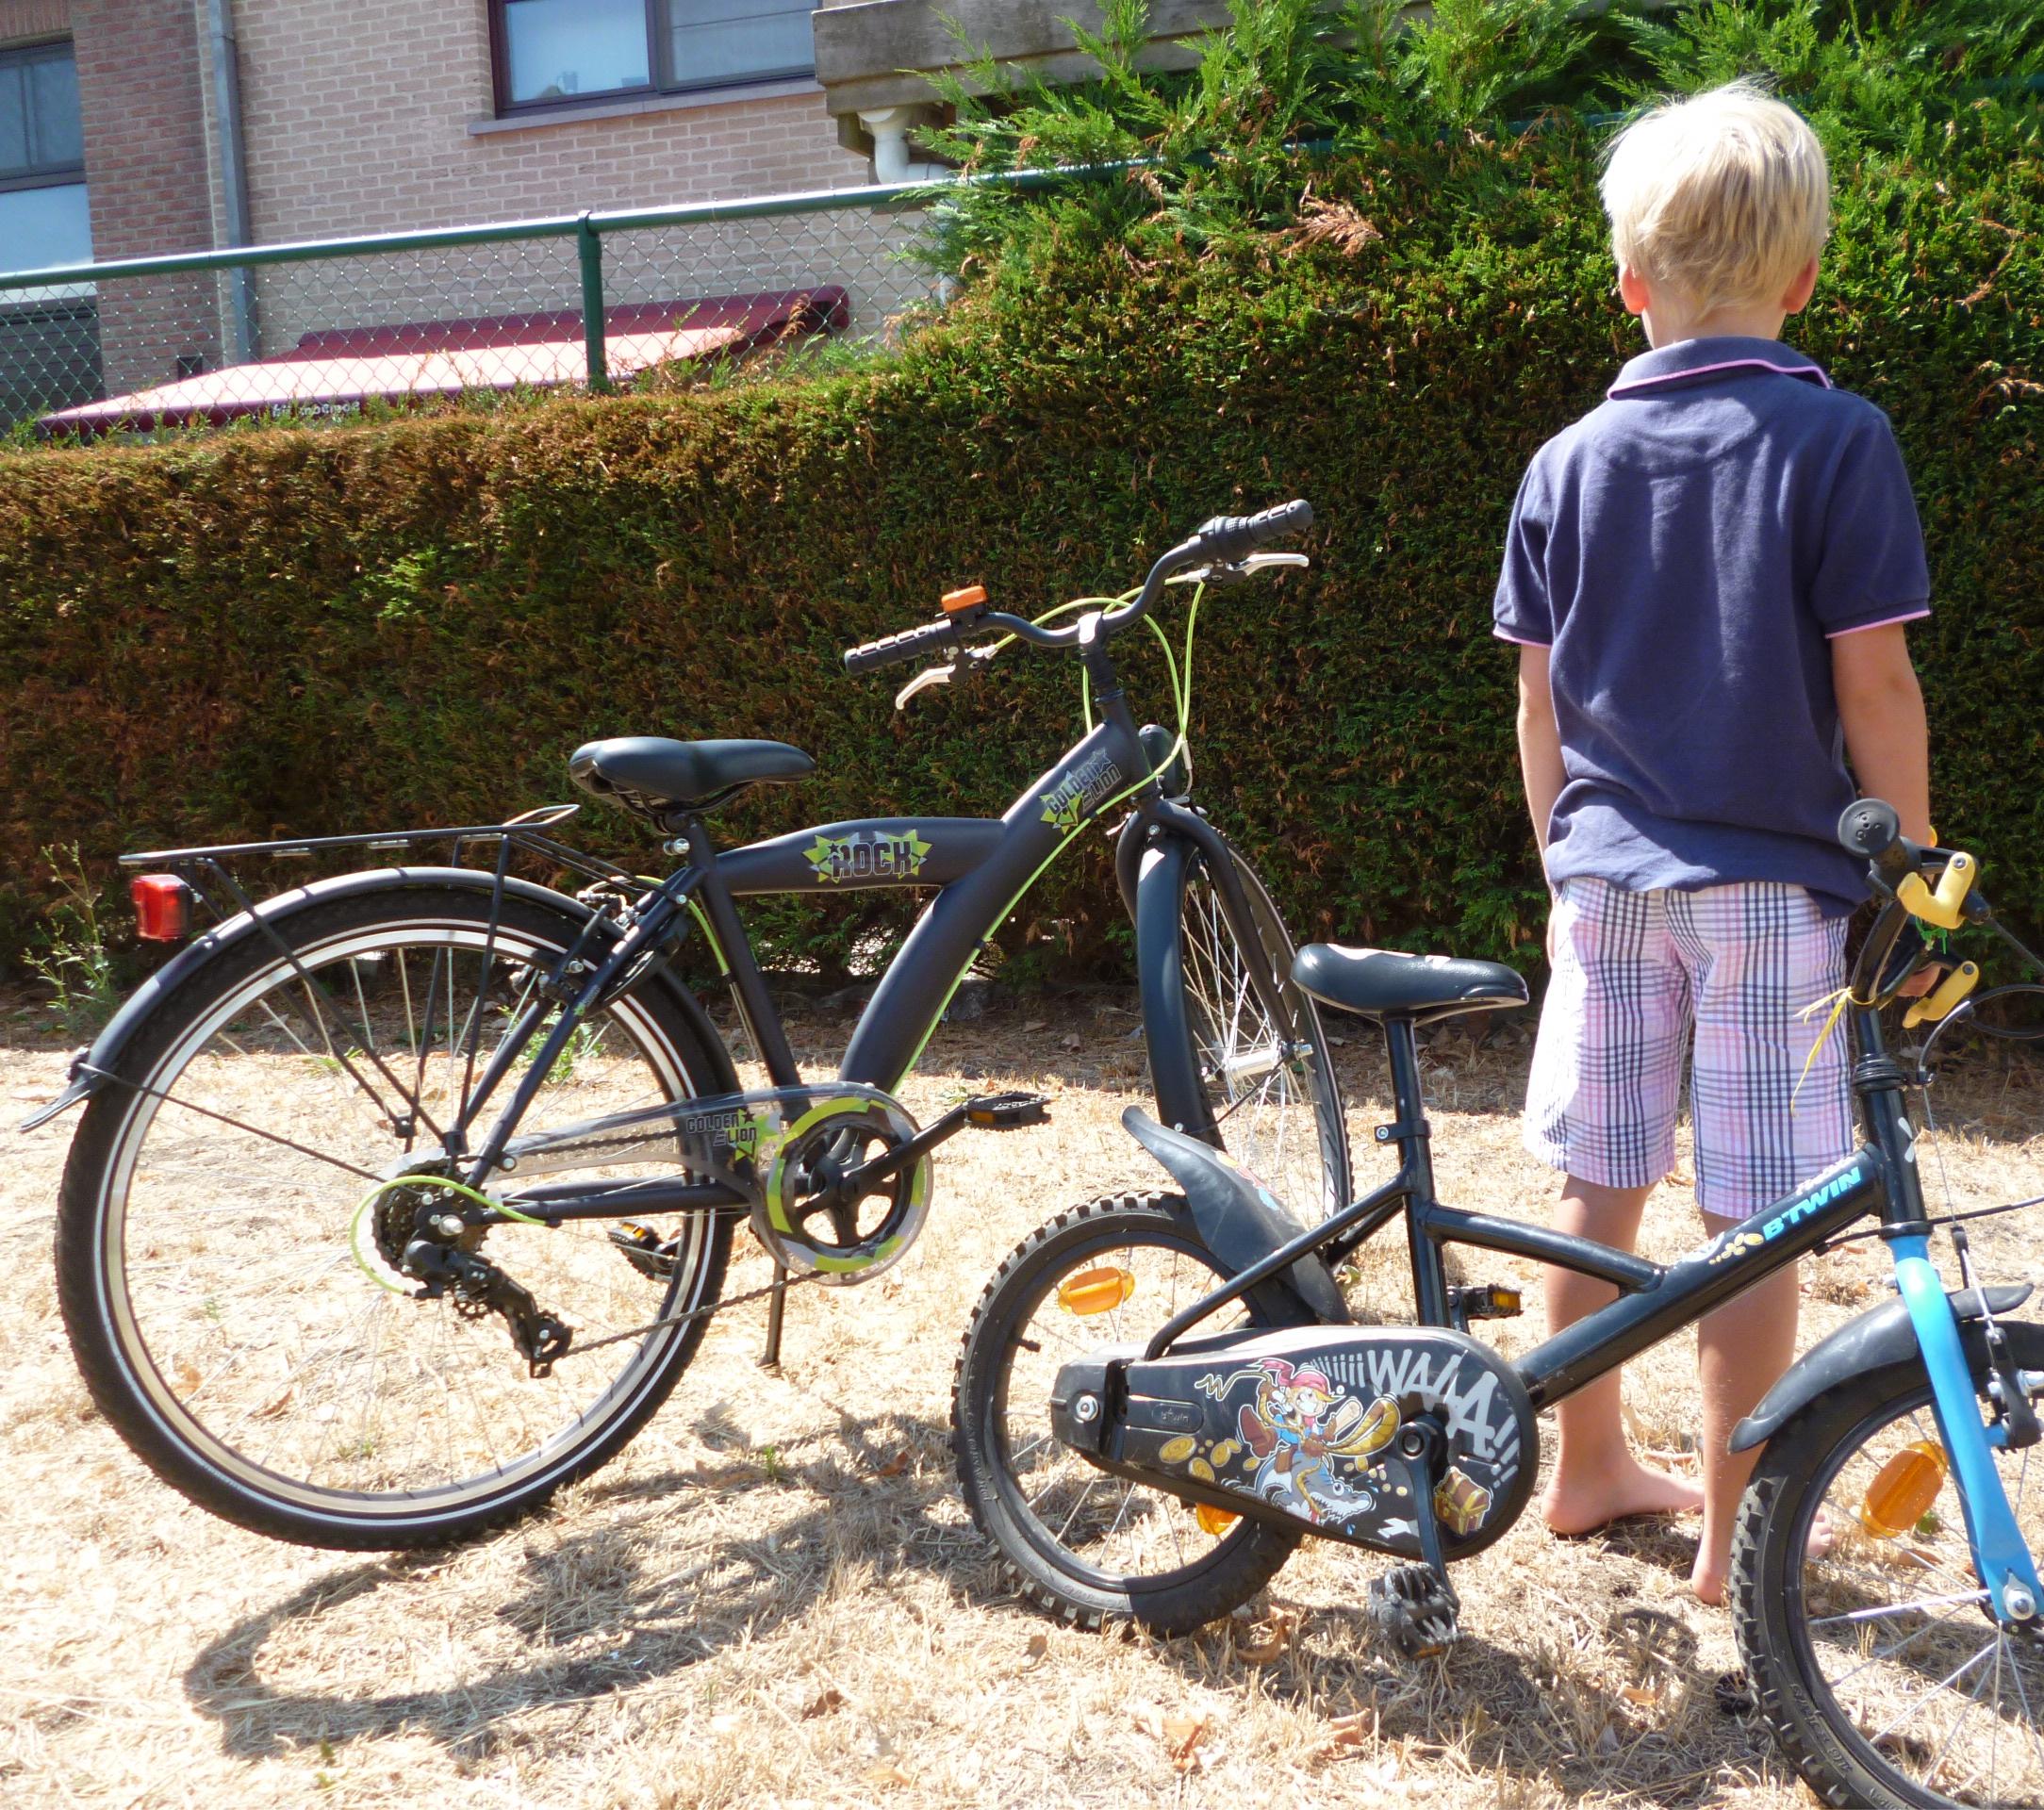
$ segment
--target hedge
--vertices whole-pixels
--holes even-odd
[[[815,782],[758,792],[721,820],[734,838],[847,814],[997,812],[1071,735],[1079,703],[1071,662],[1013,649],[975,688],[927,693],[897,716],[894,681],[843,676],[840,648],[921,619],[945,587],[982,580],[1001,606],[1034,612],[1077,592],[1116,587],[1204,515],[1304,495],[1316,506],[1312,573],[1209,596],[1195,686],[1197,796],[1265,868],[1296,930],[1526,959],[1544,904],[1515,775],[1510,656],[1488,634],[1495,555],[1517,476],[1540,441],[1594,403],[1638,333],[1610,299],[1590,140],[1567,128],[1355,157],[1315,177],[1339,226],[1169,259],[1038,251],[1028,309],[987,288],[889,361],[847,374],[371,423],[0,456],[0,948],[18,953],[48,898],[43,847],[75,841],[104,884],[122,847],[488,818],[568,793],[565,755],[593,734],[775,735],[816,754]],[[1817,302],[1790,337],[1894,419],[1929,538],[1937,613],[1912,632],[1934,721],[1937,822],[1985,855],[1989,891],[2033,920],[2044,903],[2044,588],[2038,581],[2044,174],[2035,107],[1960,114],[1937,157],[1867,157],[1838,169],[1838,225]],[[1026,905],[1007,945],[1094,970],[1113,963],[1120,931],[1101,841],[1090,836]],[[762,913],[776,960],[838,969],[900,919],[898,898]],[[644,831],[594,804],[581,823],[593,845],[651,859]],[[1163,706],[1153,655],[1129,660],[1137,690]]]

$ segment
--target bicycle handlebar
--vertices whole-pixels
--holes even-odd
[[[1266,542],[1305,531],[1313,521],[1312,506],[1304,500],[1295,500],[1245,518],[1212,517],[1193,536],[1167,551],[1153,564],[1136,599],[1129,604],[1101,613],[1097,631],[1108,639],[1147,616],[1172,574],[1201,563],[1234,564]],[[950,617],[847,650],[842,657],[848,673],[863,673],[916,657],[926,651],[962,644],[964,633],[995,628],[1039,647],[1076,647],[1081,631],[1076,626],[1050,630],[1011,613],[981,609],[965,616]]]

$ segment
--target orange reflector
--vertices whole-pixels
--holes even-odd
[[[1103,1266],[1074,1274],[1059,1285],[1057,1294],[1061,1305],[1076,1315],[1090,1316],[1112,1310],[1127,1300],[1134,1292],[1135,1279],[1131,1273],[1120,1267]]]
[[[1205,1504],[1195,1504],[1195,1520],[1200,1529],[1211,1536],[1219,1537],[1228,1532],[1239,1520],[1239,1516]]]
[[[143,940],[168,942],[181,941],[189,934],[190,920],[190,891],[186,882],[174,875],[141,875],[131,880],[130,892],[138,921],[138,935]]]
[[[942,609],[948,615],[976,608],[987,602],[988,593],[983,584],[972,584],[944,593],[940,601]]]
[[[1931,1441],[1916,1441],[1887,1460],[1866,1491],[1859,1518],[1867,1532],[1880,1538],[1895,1539],[1913,1529],[1934,1504],[1948,1473],[1948,1461],[1940,1445]]]

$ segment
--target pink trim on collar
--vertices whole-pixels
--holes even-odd
[[[1684,370],[1657,373],[1628,382],[1616,383],[1607,389],[1607,397],[1615,397],[1640,389],[1698,376],[1730,370],[1749,369],[1765,370],[1780,374],[1813,377],[1826,389],[1834,387],[1827,374],[1814,364],[1790,366],[1756,357],[1733,359]]]

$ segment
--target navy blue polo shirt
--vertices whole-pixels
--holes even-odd
[[[1592,875],[1632,891],[1770,880],[1811,888],[1829,910],[1845,910],[1864,896],[1863,866],[1836,844],[1836,819],[1854,797],[1830,671],[1831,638],[1927,615],[1928,577],[1917,511],[1891,426],[1876,405],[1833,387],[1821,369],[1777,340],[1726,337],[1683,341],[1631,359],[1601,405],[1539,450],[1517,493],[1493,608],[1498,637],[1551,648],[1550,679],[1567,780],[1551,817],[1546,864],[1550,881]]]

